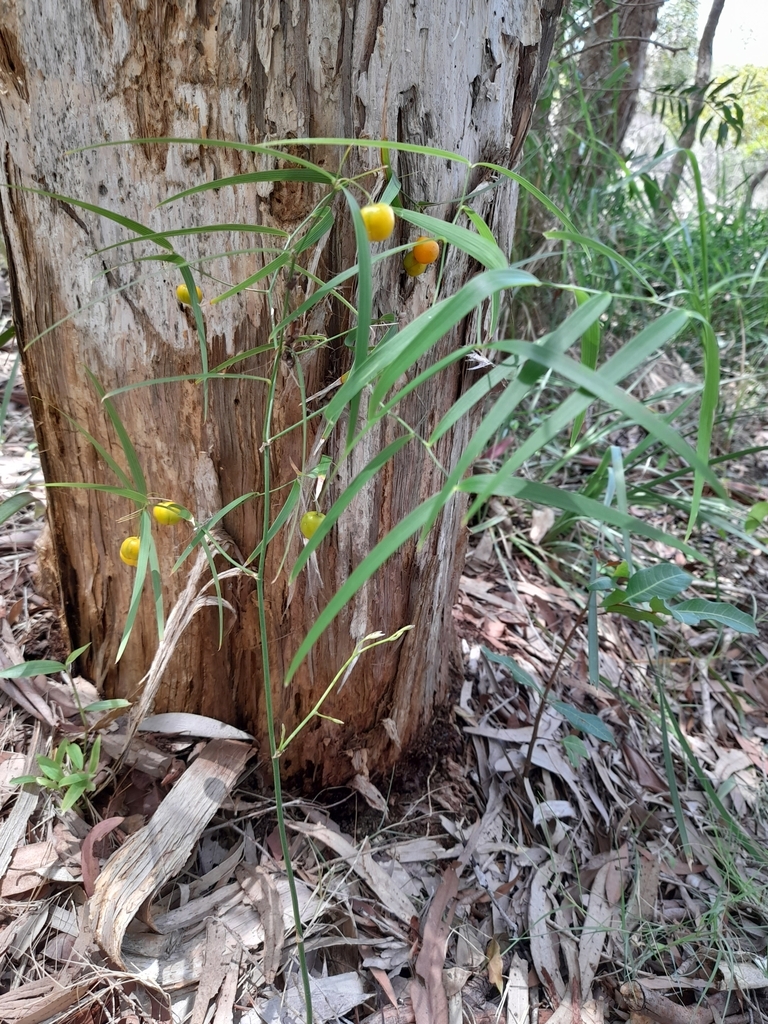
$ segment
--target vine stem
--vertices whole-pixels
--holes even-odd
[[[270,445],[266,442],[263,447],[264,487],[264,500],[262,541],[256,580],[258,613],[266,717],[274,786],[276,814],[281,848],[290,895],[295,928],[298,959],[304,994],[306,1013],[306,1024],[312,1024],[313,1018],[311,991],[298,896],[286,829],[280,770],[280,758],[276,738],[267,635],[264,589],[264,573],[270,521],[271,482],[270,477]],[[276,350],[264,419],[264,439],[269,438],[277,375],[281,350],[279,345]]]
[[[534,720],[532,733],[522,771],[522,778],[526,779],[530,771],[533,752],[548,696],[556,679],[565,655],[576,632],[583,622],[589,607],[588,602],[582,609],[566,638],[561,648],[558,658],[541,695],[539,706]]]

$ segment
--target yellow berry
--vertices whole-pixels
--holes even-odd
[[[120,547],[120,558],[124,563],[133,567],[137,567],[139,553],[140,541],[138,537],[133,536],[125,538]]]
[[[324,519],[324,514],[314,511],[308,511],[302,517],[300,523],[300,530],[304,537],[309,540],[315,533]]]
[[[186,304],[191,304],[190,294],[186,284],[179,284],[176,289],[176,294],[179,302]],[[198,285],[196,287],[198,302],[202,301],[203,295],[202,291]]]
[[[155,519],[159,524],[167,526],[174,525],[182,519],[180,512],[180,506],[173,502],[169,501],[163,501],[154,506],[153,511],[153,515]]]
[[[412,251],[405,254],[403,261],[404,268],[407,274],[412,277],[419,276],[425,272],[426,268],[426,264],[422,263],[415,259]]]
[[[395,216],[391,206],[383,203],[377,203],[364,206],[360,211],[366,230],[369,241],[374,242],[380,242],[386,240],[392,233],[395,223]]]
[[[414,258],[417,262],[427,265],[435,262],[439,258],[440,250],[438,243],[433,239],[422,236],[417,239],[412,251]]]

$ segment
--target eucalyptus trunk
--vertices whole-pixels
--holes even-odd
[[[54,0],[3,0],[0,30],[2,181],[0,215],[7,244],[15,323],[21,345],[59,324],[24,351],[23,363],[46,480],[116,484],[116,479],[75,423],[124,464],[122,449],[85,373],[88,368],[106,389],[198,372],[202,363],[191,310],[175,300],[180,274],[166,263],[129,261],[127,249],[102,250],[126,236],[124,229],[90,211],[25,190],[36,189],[100,205],[153,227],[170,230],[212,223],[269,225],[292,231],[311,213],[321,194],[314,183],[263,183],[206,192],[157,210],[158,203],[178,191],[207,181],[272,166],[263,156],[206,146],[144,143],[78,151],[97,142],[168,137],[256,142],[321,137],[404,140],[511,165],[520,153],[562,1],[364,0],[348,6],[326,0],[148,3],[71,1],[64,17]],[[153,708],[198,712],[247,728],[266,746],[261,644],[269,652],[276,720],[290,730],[305,716],[362,636],[414,624],[402,641],[365,654],[322,710],[344,724],[316,719],[287,750],[283,769],[310,785],[335,784],[389,767],[427,724],[448,690],[453,642],[451,615],[465,543],[459,502],[449,504],[422,548],[409,541],[335,619],[288,688],[281,685],[287,666],[318,612],[380,537],[438,487],[466,441],[469,425],[464,421],[430,453],[412,443],[361,494],[293,586],[287,574],[302,544],[297,530],[284,529],[270,548],[265,568],[266,636],[260,634],[253,579],[226,581],[226,634],[220,648],[217,609],[207,608],[194,615],[164,672]],[[296,325],[280,354],[271,438],[262,437],[267,386],[255,380],[211,381],[207,416],[201,386],[188,380],[126,391],[114,399],[154,497],[178,501],[201,520],[244,493],[264,491],[264,457],[269,458],[273,520],[316,437],[316,417],[301,436],[302,389],[310,396],[332,383],[351,363],[342,338],[354,323],[344,305],[330,302]],[[125,654],[115,663],[134,575],[117,557],[122,538],[136,532],[129,500],[97,491],[63,488],[49,490],[50,566],[56,575],[71,645],[91,644],[82,667],[111,695],[136,700],[157,645],[154,609],[147,589]],[[259,269],[270,255],[242,253],[204,263],[204,307],[209,365],[269,343],[270,305],[301,302],[306,285],[297,277],[271,296],[254,288],[213,307],[206,300]],[[488,180],[457,163],[392,153],[409,204],[430,203],[429,212],[449,219],[458,197]],[[374,270],[374,313],[406,324],[434,299],[435,272],[414,280],[403,276],[399,258],[391,258]],[[456,363],[400,407],[400,414],[424,436],[463,391],[468,369]],[[356,262],[352,223],[339,202],[334,229],[307,256],[307,265],[325,280]],[[190,568],[169,571],[189,536],[188,524],[156,529],[166,612],[184,588]],[[233,549],[246,558],[261,538],[263,502],[254,497],[226,516],[223,525]],[[379,166],[380,152],[296,145],[292,151],[351,177]],[[488,189],[475,205],[507,248],[517,199],[509,186]],[[180,239],[179,250],[191,260],[270,242],[236,232]],[[336,494],[399,429],[389,421],[340,470]],[[464,256],[449,254],[441,294],[453,293],[476,269]],[[429,356],[439,359],[478,327],[468,320]],[[263,377],[270,374],[274,353],[268,350],[237,369]],[[333,459],[345,437],[333,435],[326,451]],[[413,237],[400,221],[392,244]],[[382,188],[384,176],[368,175],[367,188]],[[311,507],[313,481],[304,481],[304,500]]]

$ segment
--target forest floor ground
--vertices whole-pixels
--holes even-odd
[[[568,549],[541,543],[552,524],[546,512],[500,503],[490,510],[493,526],[475,532],[454,611],[464,662],[449,704],[420,744],[370,793],[334,790],[313,801],[291,798],[286,807],[316,1019],[392,1024],[635,1022],[693,1024],[768,1021],[768,635],[744,638],[726,629],[681,626],[656,631],[617,616],[599,619],[600,687],[589,682],[589,637],[581,616],[584,594],[563,578]],[[18,1024],[183,1021],[291,1022],[305,1020],[289,896],[276,828],[274,801],[261,783],[264,764],[242,767],[224,731],[201,738],[180,735],[178,722],[141,734],[110,787],[85,806],[61,813],[58,794],[10,783],[80,725],[70,689],[50,676],[4,683],[0,699],[0,1019]],[[65,656],[56,613],[37,589],[35,544],[43,525],[43,488],[26,397],[20,383],[7,410],[0,461],[0,500],[22,487],[41,499],[0,527],[0,656],[4,663]],[[720,598],[765,616],[768,569],[764,555],[711,529],[700,537],[719,565]],[[733,486],[751,501],[768,498],[768,465],[754,461]],[[744,425],[753,446],[768,440],[768,410]],[[219,781],[215,807],[205,821],[193,811],[210,797],[211,777]],[[550,699],[538,721],[539,693],[551,682]],[[682,561],[674,550],[656,546],[659,559]],[[77,679],[82,701],[92,699],[89,682]],[[0,376],[7,379],[14,356],[4,353]],[[677,514],[660,507],[657,526]],[[110,766],[109,744],[104,742],[102,770]]]

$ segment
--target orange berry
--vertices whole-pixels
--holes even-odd
[[[417,240],[412,250],[415,260],[423,264],[428,265],[435,262],[439,258],[440,250],[438,243],[433,239],[421,235]]]
[[[365,205],[360,211],[369,241],[374,242],[380,242],[386,240],[391,234],[395,225],[395,216],[391,206],[383,203]]]

